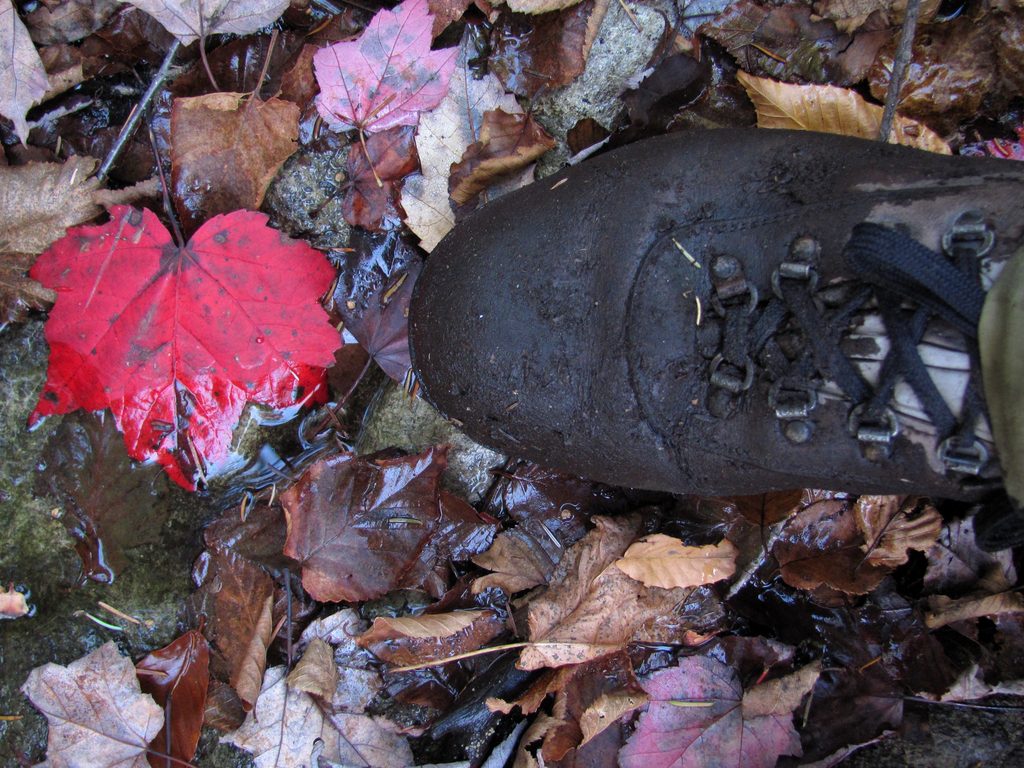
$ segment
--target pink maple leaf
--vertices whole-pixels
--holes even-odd
[[[192,490],[208,464],[226,455],[234,427],[247,400],[280,409],[325,399],[325,371],[341,341],[318,300],[334,278],[334,271],[321,253],[266,226],[266,215],[242,210],[208,220],[182,248],[152,212],[116,205],[107,224],[72,229],[37,260],[30,275],[56,291],[58,297],[44,330],[50,350],[48,378],[30,423],[52,414],[110,408],[133,460],[157,460],[175,481]]]
[[[378,12],[360,37],[319,50],[314,57],[315,74],[321,90],[317,100],[318,112],[333,130],[359,129],[360,133],[373,133],[399,126],[416,124],[419,113],[434,108],[446,94],[449,80],[454,68],[457,48],[430,51],[433,17],[428,8],[427,0],[407,0],[392,11],[384,10]]]

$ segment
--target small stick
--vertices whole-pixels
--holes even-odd
[[[888,142],[893,126],[900,93],[912,55],[912,46],[920,8],[920,0],[908,0],[906,8],[904,22],[888,86],[879,136],[879,141]]]
[[[100,182],[105,182],[112,167],[135,132],[143,114],[148,108],[154,96],[166,81],[170,67],[180,47],[180,41],[175,39],[168,50],[161,65],[149,86],[139,102],[134,108],[128,119],[122,127],[114,144],[103,161],[96,175]]]

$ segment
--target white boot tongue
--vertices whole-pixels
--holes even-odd
[[[918,345],[917,350],[940,394],[954,416],[959,420],[964,409],[964,400],[971,369],[970,359],[966,351],[963,338],[955,331],[934,321]],[[891,343],[880,314],[871,312],[867,314],[844,338],[844,346],[850,350],[847,356],[865,379],[873,386],[878,385],[882,364],[891,347]],[[911,386],[901,379],[896,386],[890,406],[899,420],[901,433],[911,440],[922,445],[937,472],[942,473],[946,469],[937,454],[936,445],[937,438],[936,429]],[[973,426],[975,435],[994,456],[994,446],[990,426],[985,418],[981,418]],[[830,381],[823,388],[821,394],[825,399],[843,399],[843,394],[837,385]]]

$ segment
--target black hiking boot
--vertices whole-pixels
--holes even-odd
[[[433,252],[416,287],[410,314],[413,365],[425,397],[475,439],[497,449],[610,484],[707,495],[743,494],[802,487],[975,499],[1000,486],[1000,469],[984,407],[975,335],[985,291],[1007,258],[1024,244],[1024,165],[998,160],[952,158],[880,143],[813,133],[764,130],[725,130],[659,137],[612,152],[499,199],[462,222]]]

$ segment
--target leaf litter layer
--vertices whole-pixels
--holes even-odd
[[[521,717],[530,725],[510,744],[518,765],[669,764],[835,762],[854,745],[947,711],[937,702],[1024,691],[1024,629],[1013,553],[983,553],[964,509],[941,501],[799,492],[733,500],[694,500],[639,496],[514,462],[494,471],[494,485],[476,510],[445,490],[443,449],[358,457],[342,449],[359,421],[341,405],[319,415],[327,441],[274,465],[278,484],[254,489],[207,528],[184,623],[193,629],[138,663],[137,676],[170,718],[170,736],[117,735],[111,714],[83,727],[102,749],[134,751],[128,759],[160,765],[160,754],[191,761],[199,721],[217,727],[261,764],[308,760],[317,748],[322,765],[401,765],[466,757],[480,762]],[[342,337],[315,305],[334,277],[327,260],[232,208],[258,205],[274,172],[331,155],[319,185],[352,225],[394,233],[403,220],[428,249],[472,207],[533,177],[531,162],[553,142],[579,152],[681,127],[778,122],[806,129],[877,133],[880,109],[865,95],[883,96],[903,3],[713,3],[699,20],[677,19],[680,35],[652,54],[620,123],[545,132],[544,112],[520,114],[511,92],[546,95],[580,75],[601,20],[633,26],[628,10],[610,3],[515,3],[498,14],[481,4],[408,1],[392,11],[289,12],[280,24],[286,56],[271,56],[278,34],[247,35],[276,18],[287,2],[229,3],[150,3],[159,24],[204,48],[156,108],[151,126],[178,183],[170,195],[199,231],[186,247],[115,208],[107,235],[116,252],[125,240],[149,245],[149,266],[91,264],[80,251],[103,252],[80,231],[51,247],[64,231],[97,213],[96,181],[57,153],[56,138],[103,156],[119,124],[89,123],[74,109],[28,134],[27,102],[0,102],[28,146],[7,143],[5,177],[72,178],[82,191],[18,213],[33,239],[30,253],[3,242],[5,322],[38,313],[51,301],[24,274],[38,252],[66,249],[71,262],[48,267],[56,280],[67,266],[79,278],[57,288],[55,336],[112,332],[124,345],[53,352],[87,372],[48,387],[62,405],[112,410],[135,459],[155,456],[181,484],[195,483],[226,446],[244,399],[279,407],[350,396],[353,376],[331,391],[322,375]],[[964,128],[928,89],[969,89],[996,114],[1022,70],[1016,6],[996,3],[970,32],[936,19],[937,3],[925,3],[928,36],[916,44],[927,67],[911,74],[896,135],[931,149],[1016,157],[1019,119],[1005,111],[1002,128]],[[162,304],[104,310],[96,328],[86,310],[59,320],[73,300],[89,311],[121,290],[190,291],[200,318],[208,296],[188,281],[217,247],[250,236],[288,252],[256,285],[292,291],[305,310],[283,327],[318,343],[268,356],[271,334],[232,323],[234,337],[211,322],[187,330],[213,335],[214,354],[178,351],[179,332],[148,336],[160,323]],[[86,565],[107,554],[119,584],[138,567],[131,558],[153,544],[158,515],[123,510],[136,496],[93,476],[127,471],[114,434],[85,420],[63,430],[46,461],[56,469],[82,455],[82,480],[39,485],[59,502]],[[332,291],[349,338],[411,390],[404,314],[419,262],[395,269],[370,257],[366,281]],[[95,77],[95,51],[113,51],[104,72],[160,59],[133,38],[142,13],[131,7],[66,26],[34,16],[32,34],[51,23],[61,50],[40,48],[50,76]],[[265,83],[261,98],[288,100],[271,122],[280,144],[266,157],[253,158],[233,123],[180,119],[189,98],[207,96],[245,117],[256,98],[209,89],[207,69],[237,92]],[[121,159],[122,171],[144,178],[155,169],[148,145],[136,141]],[[10,621],[32,622],[31,597],[20,583],[4,593]],[[122,679],[131,665],[106,646],[79,666],[102,664]],[[109,381],[89,358],[93,349],[127,370]],[[283,229],[317,218],[319,201],[296,216],[273,219]],[[223,202],[233,224],[214,232],[205,218]],[[233,277],[247,281],[244,251],[225,257]],[[128,683],[122,696],[136,717],[150,712]],[[331,51],[316,104],[313,61]],[[53,709],[54,762],[67,727]],[[167,418],[132,415],[140,402],[164,408]],[[173,639],[132,641],[133,658]],[[316,125],[326,97],[337,133]],[[219,169],[216,157],[243,157],[245,168]],[[229,376],[232,362],[264,379]],[[354,65],[345,51],[369,53]]]

